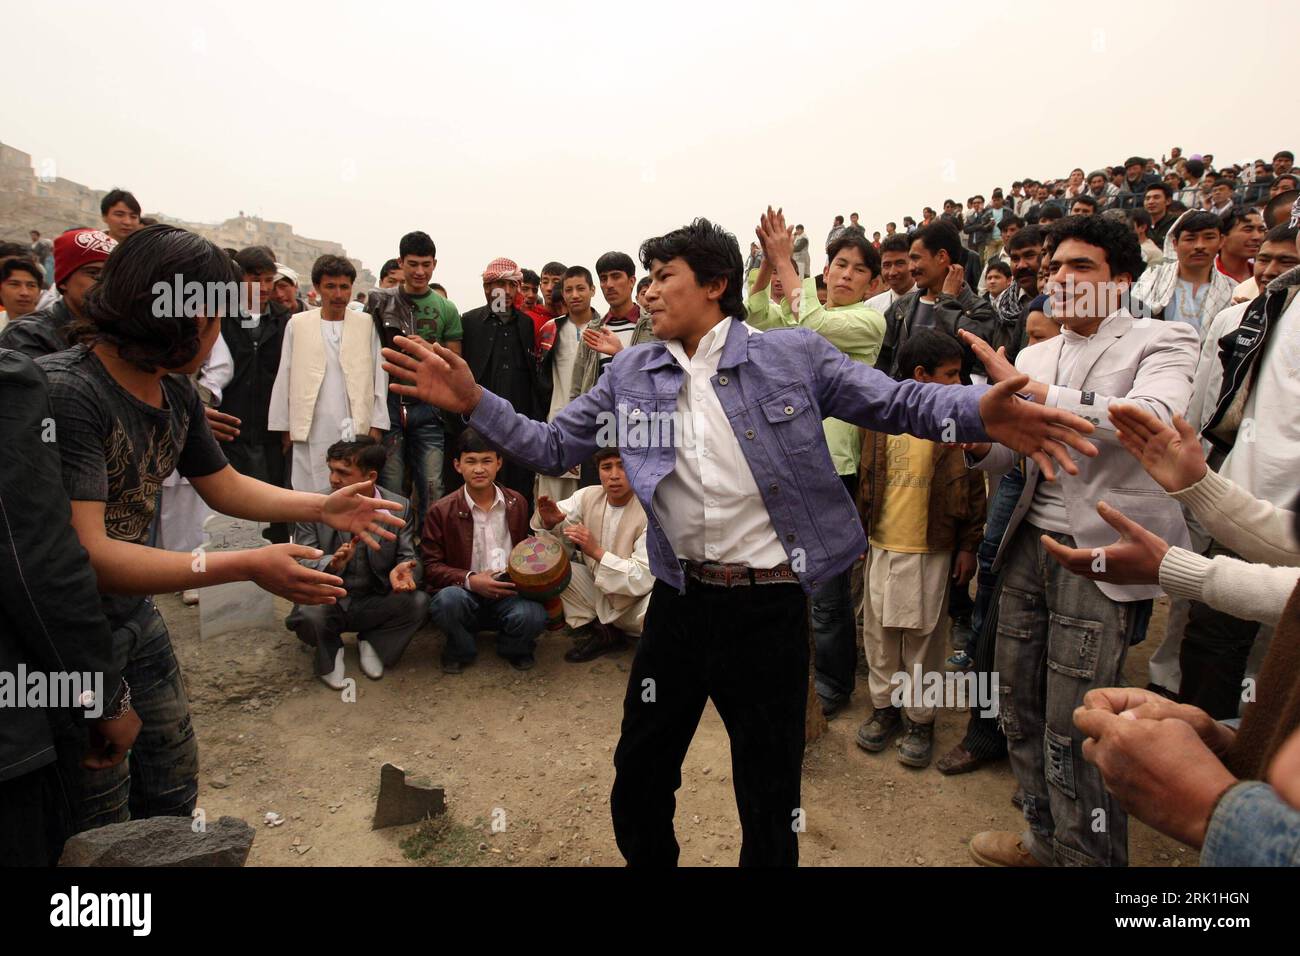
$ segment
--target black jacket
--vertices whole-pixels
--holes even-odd
[[[544,421],[549,408],[551,393],[550,371],[543,377],[539,364],[534,339],[534,326],[532,318],[512,306],[513,326],[526,361],[519,374],[528,374],[531,378],[528,384],[529,401],[514,403],[516,411],[536,420]],[[492,351],[491,327],[487,324],[496,320],[487,305],[462,314],[463,333],[462,354],[477,382],[482,382],[487,375]]]
[[[0,348],[0,444],[6,451],[0,458],[0,672],[12,681],[20,663],[31,671],[104,674],[102,712],[109,715],[117,709],[123,688],[113,663],[111,632],[103,611],[94,572],[71,524],[71,509],[63,487],[57,442],[42,440],[46,422],[53,419],[45,374],[31,359],[16,351]],[[0,718],[0,782],[38,770],[55,760],[52,720],[64,726],[84,716],[81,712],[7,706]]]
[[[936,327],[956,336],[958,330],[966,329],[987,342],[991,337],[998,318],[991,305],[973,292],[969,285],[965,284],[956,297],[941,293],[937,296],[933,312]],[[875,368],[897,378],[897,353],[911,333],[913,319],[923,290],[915,289],[896,300],[885,312],[886,330]],[[963,362],[963,379],[972,373],[985,375],[984,367],[975,360],[969,348],[963,342],[963,351],[967,358]]]
[[[233,357],[234,371],[231,382],[224,388],[220,410],[241,419],[240,434],[236,441],[245,444],[258,444],[268,441],[267,421],[271,393],[279,367],[284,331],[291,315],[277,303],[272,303],[268,312],[255,320],[239,316],[227,316],[222,319],[222,336]]]
[[[0,333],[0,347],[18,351],[34,359],[44,355],[65,350],[71,346],[66,334],[76,320],[61,298],[46,308],[10,322]]]

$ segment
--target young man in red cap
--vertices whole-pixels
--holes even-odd
[[[116,241],[100,230],[84,228],[66,231],[54,240],[55,286],[62,297],[46,308],[32,313],[7,325],[0,334],[0,347],[16,350],[33,358],[70,348],[67,333],[72,324],[83,317],[82,308],[85,295],[96,283],[105,261],[117,245]]]

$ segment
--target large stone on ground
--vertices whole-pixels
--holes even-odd
[[[182,817],[155,817],[114,824],[79,833],[67,841],[58,866],[79,867],[150,867],[154,866],[239,867],[245,864],[255,836],[255,828],[239,818],[223,816],[200,832],[194,832],[191,819]]]
[[[381,769],[380,791],[372,824],[372,829],[415,823],[446,811],[444,788],[434,787],[425,780],[408,780],[405,770],[387,762]]]
[[[272,595],[251,582],[232,582],[203,588],[200,601],[200,637],[204,639],[246,629],[275,628],[278,624]],[[203,547],[204,553],[254,549],[270,543],[261,535],[262,523],[217,514],[209,517],[203,525],[208,538]]]

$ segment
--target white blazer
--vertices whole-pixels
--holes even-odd
[[[1095,459],[1071,451],[1080,474],[1070,476],[1057,466],[1057,480],[1061,482],[1070,531],[1078,548],[1103,548],[1117,541],[1117,533],[1096,511],[1098,502],[1103,500],[1173,546],[1189,548],[1189,537],[1181,506],[1147,475],[1139,462],[1118,443],[1106,411],[1111,399],[1139,405],[1168,423],[1188,407],[1200,343],[1197,331],[1187,323],[1135,318],[1125,309],[1112,315],[1087,344],[1067,382],[1055,381],[1064,335],[1022,349],[1015,366],[1041,384],[1056,385],[1047,401],[1090,420],[1097,428],[1090,437],[1100,453]],[[1029,508],[1041,472],[1030,459],[1025,462],[1026,484],[1000,544],[994,568],[1000,567],[1007,546]],[[1163,591],[1156,585],[1117,585],[1097,580],[1098,588],[1112,600],[1130,602],[1159,596]],[[1021,458],[1008,448],[995,444],[988,455],[973,466],[999,475],[1015,466]]]

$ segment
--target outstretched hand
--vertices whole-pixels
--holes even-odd
[[[1044,547],[1055,560],[1068,570],[1083,577],[1118,585],[1149,585],[1158,583],[1160,566],[1170,546],[1161,538],[1137,524],[1116,509],[1101,501],[1097,507],[1099,515],[1120,533],[1120,539],[1103,549],[1068,548],[1047,534],[1041,538]]]
[[[398,336],[393,341],[402,351],[386,348],[381,351],[385,360],[383,367],[390,377],[390,390],[405,397],[414,398],[454,413],[467,414],[477,405],[481,392],[465,359],[438,343],[427,343],[417,338]]]
[[[1117,431],[1117,439],[1142,465],[1152,479],[1168,492],[1181,491],[1200,481],[1207,473],[1208,468],[1199,438],[1190,424],[1180,416],[1174,416],[1174,427],[1170,427],[1149,411],[1132,404],[1112,403],[1109,409],[1109,416]]]
[[[1061,409],[1026,401],[1016,395],[1030,382],[1027,376],[1018,375],[993,385],[980,399],[980,412],[985,430],[993,440],[1032,459],[1040,468],[1045,479],[1055,479],[1054,460],[1069,474],[1078,474],[1078,469],[1070,455],[1070,448],[1090,457],[1098,455],[1096,447],[1083,436],[1095,430],[1093,424],[1074,414]]]
[[[373,497],[374,481],[365,481],[343,487],[328,496],[322,508],[321,521],[336,530],[349,532],[373,549],[381,548],[375,536],[394,541],[396,534],[383,526],[388,525],[399,528],[405,526],[403,519],[385,511],[395,512],[403,510],[402,504]]]

